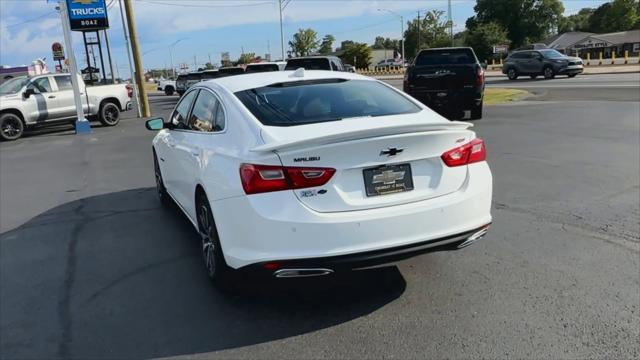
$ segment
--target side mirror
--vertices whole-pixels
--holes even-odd
[[[482,62],[480,63],[482,68],[486,70],[487,68],[487,64],[486,62]]]
[[[23,95],[25,99],[26,99],[35,94],[36,94],[35,89],[31,88],[28,88],[24,91]]]
[[[164,120],[161,116],[157,118],[150,119],[146,121],[145,120],[145,125],[146,129],[154,131],[160,130],[164,128],[169,128],[172,126],[168,126],[171,124],[165,124]]]

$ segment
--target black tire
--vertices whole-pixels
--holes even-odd
[[[157,195],[160,201],[163,206],[169,206],[171,203],[171,199],[168,193],[164,184],[162,175],[157,156],[154,150],[153,154],[154,162],[154,172],[156,184],[156,189]]]
[[[215,286],[225,289],[229,288],[232,269],[228,267],[225,261],[210,204],[205,194],[198,194],[196,201],[196,212],[199,232],[201,239],[201,251],[206,271],[208,276]]]
[[[555,77],[555,73],[552,67],[550,66],[546,66],[543,70],[543,74],[545,79],[552,79]]]
[[[171,86],[167,86],[166,88],[165,86],[165,94],[168,96],[172,96],[174,93],[175,89]]]
[[[470,120],[478,120],[482,118],[483,106],[483,101],[481,101],[480,104],[472,104],[470,114]]]
[[[572,74],[568,74],[568,77],[571,78],[575,77],[577,74],[578,73],[574,73]]]
[[[0,115],[0,139],[4,141],[11,141],[15,140],[19,138],[23,135],[24,131],[24,124],[19,116],[15,114],[11,113],[5,113]]]
[[[515,80],[518,78],[518,74],[515,68],[512,67],[507,70],[507,75],[509,80]]]
[[[118,124],[120,120],[120,109],[118,105],[112,102],[105,102],[101,104],[99,112],[99,120],[102,125],[107,126],[114,126]]]
[[[530,75],[530,78],[534,80],[536,79],[538,75]]]

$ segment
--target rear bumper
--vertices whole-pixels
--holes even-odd
[[[464,236],[492,222],[490,211],[492,192],[492,178],[487,162],[468,165],[468,177],[460,189],[452,193],[427,200],[387,207],[364,210],[327,213],[316,212],[302,204],[291,190],[217,200],[211,203],[226,261],[229,266],[236,269],[271,261],[304,262],[315,262],[353,257],[351,262],[360,263],[369,261],[372,254],[382,253],[383,262],[415,255],[431,251],[437,247],[464,240]],[[395,253],[400,249],[407,248],[409,252]]]
[[[477,105],[482,101],[483,97],[484,89],[472,88],[474,89],[453,90],[427,90],[409,89],[408,94],[415,98],[424,104],[432,108],[451,108],[464,109],[470,105]]]
[[[299,259],[289,260],[285,259],[251,264],[237,270],[254,275],[281,276],[277,273],[286,271],[290,269],[310,271],[316,269],[326,271],[318,275],[325,275],[330,273],[368,268],[393,263],[423,254],[441,251],[449,251],[461,249],[481,239],[487,233],[490,223],[475,229],[440,238],[428,240],[412,244],[352,254],[337,256]],[[299,275],[303,276],[315,276],[313,275]]]

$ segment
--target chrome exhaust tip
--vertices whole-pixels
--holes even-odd
[[[457,246],[457,250],[468,246],[480,239],[484,237],[487,233],[489,228],[488,226],[478,231],[470,236],[463,242]]]
[[[309,269],[281,269],[274,272],[273,275],[277,278],[283,278],[304,277],[325,276],[333,273],[334,271],[330,269],[322,268],[313,268]]]

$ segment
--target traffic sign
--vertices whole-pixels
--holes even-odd
[[[107,10],[105,0],[66,0],[70,24],[71,31],[81,31],[106,29],[109,27]]]

